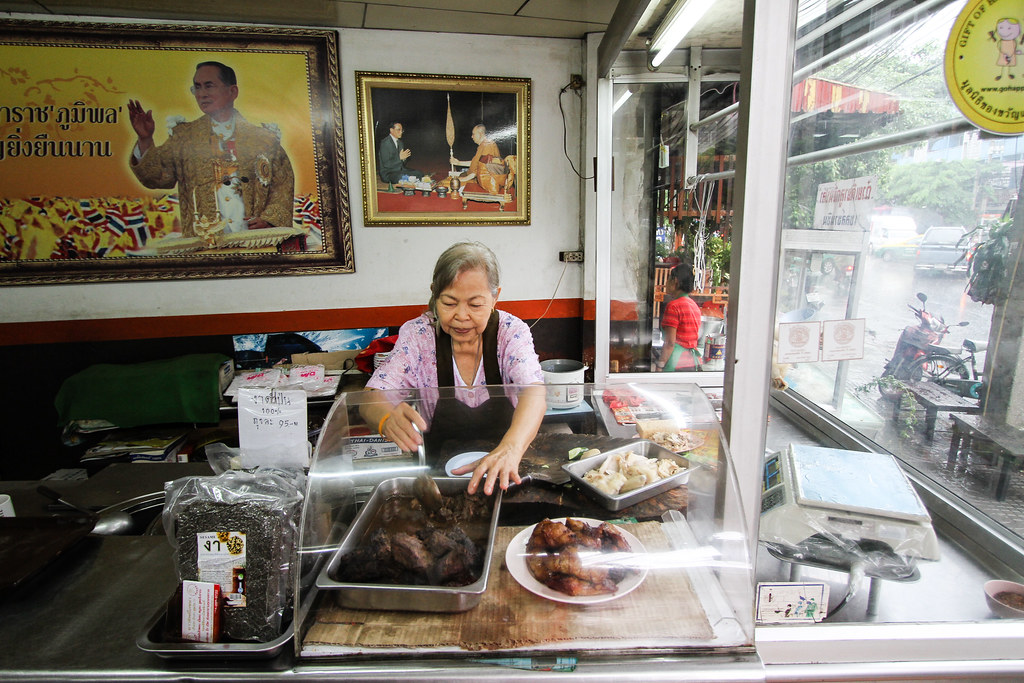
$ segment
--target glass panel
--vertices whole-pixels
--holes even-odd
[[[1024,532],[1024,487],[1018,473],[1022,432],[1020,396],[1010,388],[1021,358],[1019,314],[1021,291],[1009,268],[997,271],[987,295],[984,286],[992,271],[981,267],[986,258],[1000,268],[1018,241],[1021,221],[1012,212],[1024,168],[1024,136],[995,136],[973,129],[869,150],[862,146],[814,163],[800,156],[962,118],[949,98],[943,77],[944,46],[962,3],[952,3],[891,29],[882,28],[909,5],[897,2],[869,10],[814,39],[814,32],[835,14],[858,6],[810,1],[801,3],[798,74],[794,87],[792,128],[777,299],[778,387],[787,387],[898,457],[905,466],[932,480],[941,490],[1020,537]],[[843,349],[831,335],[850,331],[852,344]],[[820,337],[820,349],[806,342]]]
[[[676,337],[683,342],[677,356],[684,358],[675,367],[720,371],[724,365],[719,353],[724,347],[724,322],[727,294],[732,213],[732,178],[699,183],[691,188],[686,177],[686,155],[697,157],[697,176],[735,169],[736,115],[728,116],[700,128],[695,147],[687,150],[687,83],[615,84],[614,89],[613,142],[614,170],[611,288],[611,372],[645,372],[655,370],[674,348],[664,351],[663,317],[669,304],[681,294],[669,288],[671,269],[683,263],[694,276],[694,285],[686,293],[699,309],[700,323],[680,330]],[[702,95],[701,116],[706,116],[730,104],[735,84],[708,86]],[[698,313],[687,307],[695,322]],[[717,355],[712,358],[710,337]]]
[[[380,437],[360,415],[403,400],[427,418],[464,409],[470,400],[466,388],[395,392],[350,392],[339,397],[324,425],[309,472],[300,541],[296,594],[303,597],[296,621],[296,650],[301,657],[342,657],[439,655],[473,661],[494,658],[496,649],[510,654],[569,653],[574,657],[624,653],[654,657],[671,652],[724,652],[727,656],[753,645],[753,567],[747,551],[751,531],[744,526],[732,460],[711,404],[696,384],[646,384],[584,385],[577,410],[551,410],[520,465],[520,474],[533,476],[535,483],[487,495],[467,496],[465,477],[445,476],[450,462],[468,452],[487,452],[497,441],[482,438],[477,430],[446,427],[445,440],[436,443],[426,429],[428,448],[422,453],[404,453]],[[590,546],[569,533],[575,552],[534,535],[537,523],[569,516],[601,531]],[[441,511],[428,514],[414,481],[424,471],[434,479],[443,498]],[[451,543],[432,536],[437,531],[474,550],[468,568],[455,565]],[[472,392],[518,396],[542,387],[472,387]],[[542,541],[568,564],[558,569],[543,559]],[[651,620],[649,615],[668,609],[673,618]],[[571,527],[585,538],[589,530]]]

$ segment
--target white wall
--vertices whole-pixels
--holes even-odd
[[[0,322],[29,322],[85,319],[283,311],[313,309],[426,304],[433,263],[443,249],[460,238],[484,241],[496,252],[503,267],[502,296],[504,300],[550,299],[565,265],[558,261],[558,251],[579,249],[580,221],[580,184],[563,153],[563,126],[557,97],[572,73],[583,73],[583,43],[574,40],[342,29],[339,37],[343,112],[356,272],[352,274],[225,279],[0,287]],[[527,226],[391,227],[363,227],[354,71],[359,70],[532,78],[532,222]],[[579,156],[581,114],[578,98],[570,93],[562,96],[568,127],[568,150],[577,168],[581,167]],[[558,290],[558,298],[582,297],[581,267],[569,266]]]

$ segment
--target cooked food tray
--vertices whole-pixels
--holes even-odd
[[[617,511],[687,483],[692,469],[687,458],[648,440],[637,440],[633,443],[610,450],[582,460],[561,465],[582,491],[599,501],[607,509]],[[591,470],[600,467],[608,457],[618,453],[626,454],[630,451],[644,457],[657,459],[669,459],[683,469],[675,474],[646,485],[640,488],[616,495],[610,495],[600,490],[584,479],[584,475]]]
[[[489,517],[479,522],[486,524],[487,536],[480,543],[483,556],[483,567],[478,580],[464,586],[408,585],[384,583],[353,583],[334,579],[349,553],[359,547],[375,529],[379,511],[395,496],[413,497],[414,477],[399,477],[382,481],[375,489],[343,537],[338,548],[318,575],[316,585],[321,589],[334,591],[337,604],[342,607],[361,609],[437,612],[462,612],[473,608],[480,602],[486,589],[492,560],[491,556],[497,532],[501,500],[500,490],[489,497],[491,508]],[[443,496],[462,495],[466,491],[469,479],[440,477],[434,479]]]

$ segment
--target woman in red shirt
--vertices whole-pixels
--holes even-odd
[[[672,269],[666,284],[666,297],[675,297],[667,306],[661,322],[664,342],[659,360],[655,363],[657,370],[668,372],[699,369],[700,361],[697,344],[701,320],[701,312],[698,306],[689,296],[694,287],[693,267],[685,263]]]

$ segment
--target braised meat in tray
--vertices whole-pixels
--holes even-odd
[[[477,580],[481,575],[486,547],[486,526],[490,516],[490,499],[481,493],[471,495],[463,494],[444,496],[441,509],[435,513],[426,512],[415,497],[395,496],[384,504],[370,528],[372,529],[359,545],[345,555],[332,579],[350,583],[449,586],[465,586]]]

